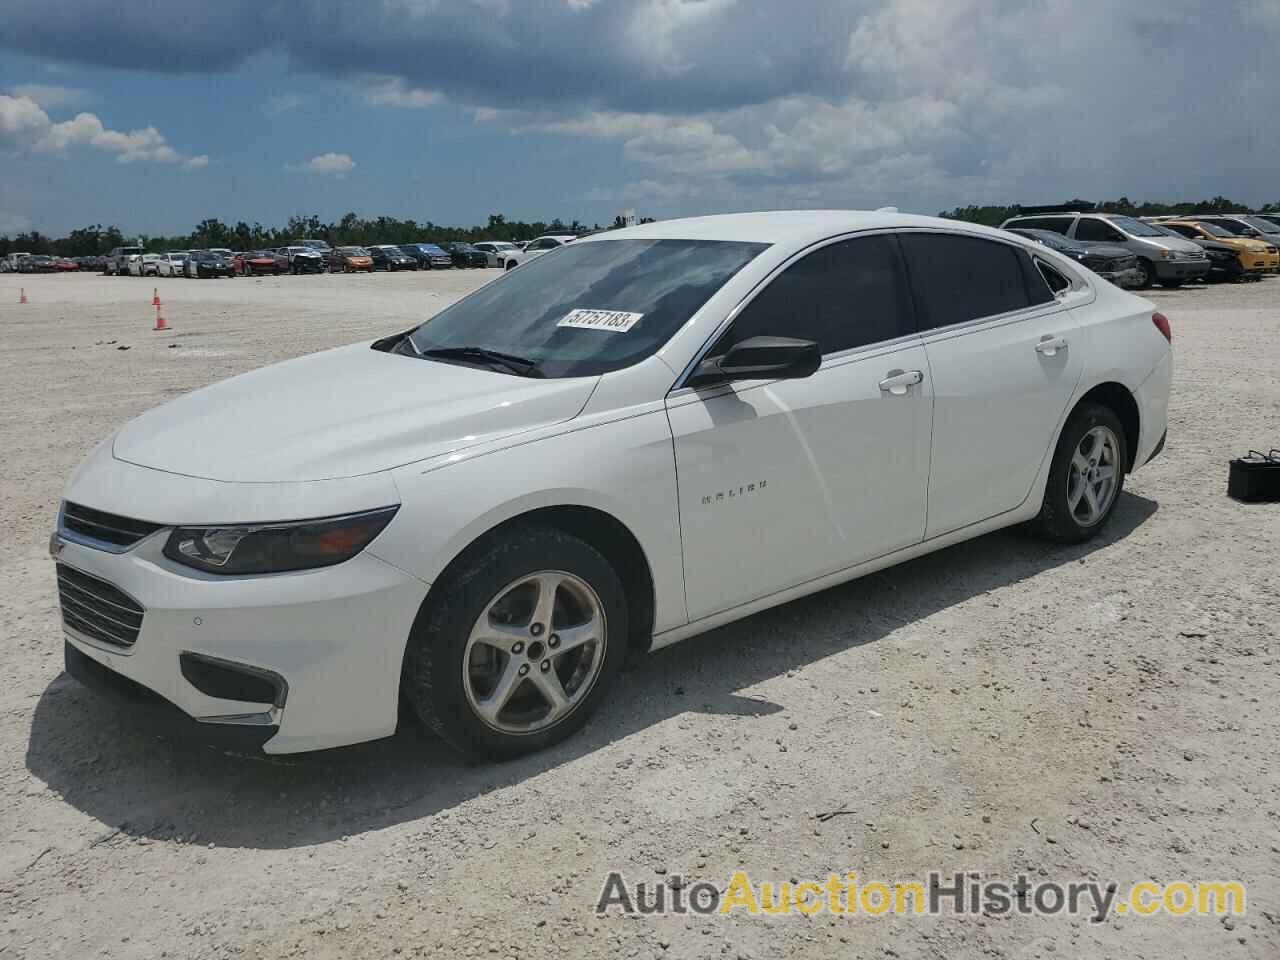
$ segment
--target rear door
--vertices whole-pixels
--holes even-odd
[[[1082,359],[1076,323],[1068,306],[1073,290],[1056,298],[1024,249],[993,239],[956,233],[908,232],[901,235],[933,386],[933,417],[926,537],[932,538],[1017,508],[1026,499],[1081,375]]]
[[[786,336],[819,342],[825,359],[818,371],[807,379],[739,382],[700,389],[673,390],[667,405],[675,443],[688,607],[695,620],[915,543],[923,537],[927,489],[931,398],[924,348],[917,337],[900,253],[891,234],[836,241],[794,261],[749,302],[707,354],[721,357],[733,344],[753,336]]]

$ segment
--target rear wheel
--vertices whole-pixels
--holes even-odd
[[[1088,402],[1074,411],[1064,427],[1054,454],[1041,510],[1035,522],[1041,533],[1060,542],[1080,542],[1094,537],[1108,521],[1123,488],[1128,453],[1124,428],[1116,414],[1109,407]]]
[[[458,751],[477,759],[501,759],[537,750],[564,739],[585,724],[621,668],[626,654],[627,608],[621,580],[608,562],[594,547],[553,527],[529,526],[512,529],[462,562],[435,590],[414,625],[405,655],[402,690],[419,717]]]

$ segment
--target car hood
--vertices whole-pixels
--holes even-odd
[[[112,452],[118,460],[177,474],[231,482],[310,481],[364,475],[443,455],[469,446],[571,419],[581,411],[599,378],[529,379],[462,365],[389,354],[359,344],[292,360],[229,379],[176,399],[129,422],[116,436]]]

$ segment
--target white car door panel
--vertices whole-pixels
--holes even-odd
[[[1082,374],[1082,350],[1076,340],[1077,324],[1070,310],[1050,293],[1028,256],[1015,246],[979,238],[904,233],[903,242],[912,277],[933,386],[934,408],[926,538],[935,537],[1016,508],[1026,500],[1045,457],[1050,454],[1056,428]],[[1014,308],[989,319],[969,319],[965,311],[978,312]]]
[[[695,620],[921,541],[924,534],[932,405],[926,353],[915,332],[910,295],[897,242],[888,234],[830,241],[803,254],[782,269],[741,311],[707,354],[722,358],[733,345],[756,336],[777,336],[816,342],[826,359],[810,377],[679,390],[667,401],[675,447],[689,611]]]
[[[914,343],[886,351],[829,362],[810,378],[764,384],[742,383],[717,396],[673,398],[668,407],[675,443],[688,604],[691,618],[696,619],[915,543],[923,538],[928,474],[931,397],[924,347]],[[880,387],[881,381],[909,372],[920,375],[919,384]]]

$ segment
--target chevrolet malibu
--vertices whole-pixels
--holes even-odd
[[[189,732],[282,755],[389,736],[403,706],[468,756],[497,759],[544,747],[572,733],[608,698],[627,654],[668,645],[755,612],[1000,528],[1028,521],[1054,541],[1086,541],[1107,524],[1127,476],[1162,451],[1172,367],[1170,324],[1149,302],[1116,288],[1056,251],[999,230],[896,213],[790,212],[722,216],[650,224],[580,239],[490,283],[418,326],[395,335],[281,363],[210,386],[141,415],[101,442],[69,479],[52,541],[70,674],[153,708],[162,732]]]

